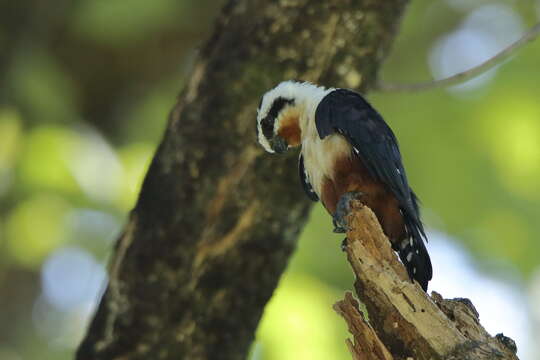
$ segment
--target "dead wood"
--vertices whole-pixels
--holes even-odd
[[[351,319],[357,318],[358,308],[351,305],[350,295],[346,295],[346,299],[338,303],[339,310],[347,320],[349,328],[355,339],[370,339],[370,344],[378,342],[373,339],[373,333],[395,359],[413,359],[424,360],[433,359],[458,360],[505,359],[512,360],[517,359],[515,342],[501,334],[493,337],[480,324],[478,313],[470,301],[464,298],[446,299],[434,291],[431,296],[427,295],[417,283],[412,283],[402,265],[393,251],[374,214],[370,209],[355,200],[354,210],[350,217],[351,229],[348,233],[347,258],[356,276],[355,288],[359,299],[367,308],[370,326],[351,326]],[[364,351],[362,360],[378,360],[382,358],[374,351],[359,350],[355,348],[353,353]],[[366,341],[357,341],[364,346]],[[359,324],[357,319],[353,324]]]

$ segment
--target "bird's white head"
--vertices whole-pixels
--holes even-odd
[[[267,152],[274,153],[282,153],[291,147],[295,147],[301,144],[302,138],[302,133],[306,127],[310,117],[313,117],[318,104],[325,95],[333,89],[328,90],[307,82],[285,81],[265,93],[261,99],[258,110],[257,121],[257,134],[259,142]]]

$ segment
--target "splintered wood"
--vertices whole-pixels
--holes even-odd
[[[373,329],[366,320],[363,314],[358,307],[358,303],[350,292],[346,292],[345,299],[337,302],[334,306],[334,310],[344,318],[348,325],[349,330],[354,337],[354,343],[349,339],[345,340],[354,360],[372,359],[383,360],[393,360],[392,356],[377,336]]]
[[[417,283],[412,283],[403,266],[398,260],[372,211],[357,201],[352,201],[353,211],[349,218],[350,230],[347,234],[348,242],[346,250],[348,260],[356,276],[355,289],[360,300],[367,308],[369,319],[368,324],[349,293],[345,295],[345,299],[335,304],[334,309],[345,318],[355,341],[346,340],[354,360],[421,359],[517,359],[515,344],[512,340],[500,334],[495,337],[490,336],[480,324],[478,314],[468,299],[443,299],[438,293],[433,293],[431,297],[425,293]]]

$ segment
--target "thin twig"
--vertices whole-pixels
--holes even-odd
[[[464,82],[485,72],[495,66],[528,43],[536,39],[540,34],[540,22],[534,26],[519,39],[486,61],[476,66],[464,71],[442,79],[410,84],[396,84],[380,82],[376,85],[375,90],[383,92],[407,92],[429,90],[436,88],[454,85]]]

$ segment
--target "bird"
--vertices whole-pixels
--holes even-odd
[[[259,143],[267,152],[281,154],[292,148],[301,147],[298,164],[299,178],[307,197],[313,201],[320,201],[332,217],[336,232],[346,232],[351,199],[358,199],[373,211],[412,280],[416,280],[425,292],[432,277],[432,264],[426,247],[427,237],[420,217],[419,200],[409,185],[396,136],[383,118],[362,95],[352,90],[341,88],[327,88],[308,82],[289,80],[280,83],[262,96],[257,111],[256,135]]]

